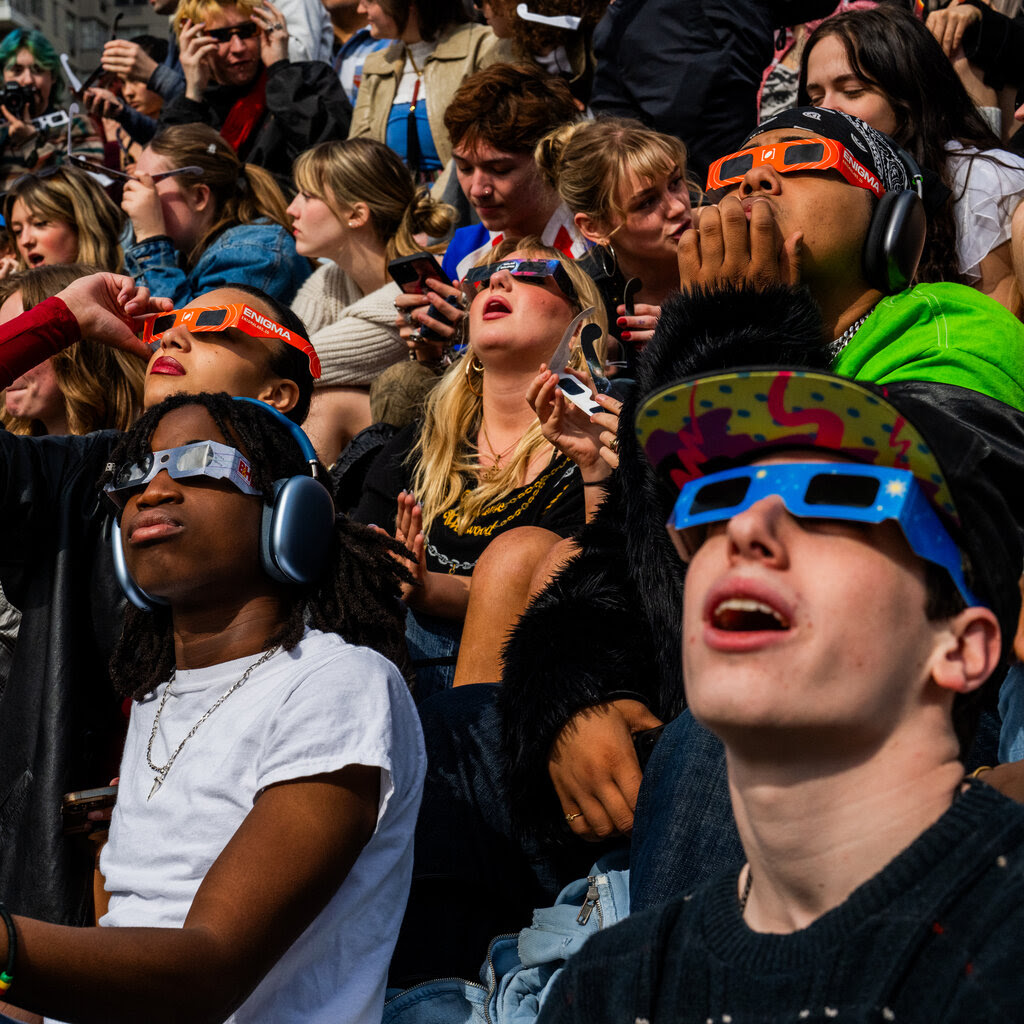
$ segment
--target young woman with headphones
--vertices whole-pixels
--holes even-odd
[[[132,604],[111,664],[117,685],[133,702],[110,838],[100,861],[112,899],[99,928],[68,928],[10,915],[0,907],[0,964],[15,1004],[69,1020],[380,1020],[388,964],[405,903],[425,758],[417,716],[400,670],[381,653],[397,656],[402,644],[398,570],[387,540],[347,519],[336,518],[315,453],[301,429],[264,403],[222,395],[180,394],[147,411],[112,454],[103,489],[116,514],[115,564]]]

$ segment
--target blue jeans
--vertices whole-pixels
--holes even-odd
[[[405,631],[406,642],[416,675],[414,695],[418,704],[438,692],[452,688],[463,623],[414,612],[410,609],[406,614]]]
[[[639,793],[634,825],[630,867],[630,913],[654,906],[688,892],[708,878],[728,868],[741,866],[745,859],[733,817],[728,789],[724,751],[721,742],[686,711],[666,726],[649,759]]]

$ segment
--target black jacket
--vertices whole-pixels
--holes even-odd
[[[647,394],[690,374],[738,365],[828,365],[817,306],[805,291],[779,287],[765,292],[732,290],[676,296],[666,301],[656,333],[639,362],[636,388],[624,403],[618,430],[620,469],[611,476],[607,497],[595,518],[578,536],[581,551],[529,605],[507,642],[500,698],[509,798],[516,825],[522,831],[553,840],[569,836],[547,770],[551,747],[565,723],[577,712],[629,691],[666,722],[686,707],[680,660],[684,568],[664,528],[677,492],[654,476],[637,442],[632,425],[636,409]]]
[[[347,138],[352,112],[351,106],[336,74],[328,64],[316,61],[290,63],[282,59],[267,69],[266,112],[262,120],[253,130],[237,155],[242,161],[260,166],[290,183],[293,164],[298,155],[319,142]],[[161,124],[169,125],[201,122],[220,130],[232,106],[248,89],[215,85],[205,91],[202,102],[192,101],[183,94],[165,105],[161,114]]]
[[[106,786],[117,772],[124,721],[108,675],[108,659],[121,629],[125,600],[114,575],[109,546],[109,519],[100,506],[96,484],[121,433],[107,430],[80,437],[16,437],[0,430],[0,490],[4,524],[0,536],[0,581],[10,601],[23,615],[7,684],[0,698],[0,892],[11,911],[62,924],[91,924],[92,853],[87,842],[62,835],[61,799],[68,790]]]

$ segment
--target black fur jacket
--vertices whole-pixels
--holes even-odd
[[[644,397],[679,378],[730,367],[780,365],[828,368],[818,308],[805,290],[779,286],[764,292],[747,288],[685,293],[665,303],[656,333],[640,361],[636,386],[624,403],[618,432],[620,467],[610,478],[606,498],[594,520],[578,535],[581,550],[526,610],[507,642],[500,699],[508,790],[515,824],[519,831],[550,842],[570,837],[547,768],[551,747],[574,713],[628,692],[638,695],[663,722],[674,718],[685,706],[681,664],[681,618],[684,569],[664,528],[676,496],[673,489],[654,475],[637,442],[633,428],[634,413]]]

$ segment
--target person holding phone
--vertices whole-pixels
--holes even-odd
[[[302,155],[295,164],[294,179],[299,193],[288,208],[297,252],[303,256],[333,261],[320,267],[300,290],[291,306],[307,326],[323,366],[307,428],[327,462],[331,462],[355,433],[371,424],[369,387],[382,371],[404,358],[407,350],[395,321],[395,301],[401,291],[388,272],[388,261],[422,251],[416,235],[444,236],[451,227],[453,211],[435,201],[425,187],[417,186],[402,160],[384,144],[364,137],[320,144]]]
[[[85,115],[71,116],[57,106],[62,100],[62,81],[59,71],[59,58],[51,43],[37,30],[18,28],[7,34],[0,43],[0,67],[3,73],[3,89],[0,100],[0,193],[6,192],[20,175],[62,163],[68,157],[68,143],[75,154],[98,164],[103,162],[103,145],[94,122]]]
[[[261,401],[206,394],[178,394],[148,411],[111,454],[102,489],[116,516],[114,550],[123,552],[119,580],[133,603],[111,662],[117,686],[133,702],[109,840],[100,860],[111,902],[98,928],[71,928],[7,913],[0,930],[0,959],[12,1003],[63,1020],[337,1021],[371,1024],[381,1018],[387,968],[406,897],[426,757],[418,720],[404,677],[387,655],[401,657],[400,568],[387,554],[393,543],[335,513],[309,440],[299,428]],[[272,517],[274,540],[261,541]]]
[[[574,334],[591,316],[574,323],[583,311],[595,306],[592,318],[602,326],[603,312],[593,283],[569,258],[534,239],[496,246],[489,261],[467,274],[468,346],[458,362],[448,370],[428,397],[424,416],[398,432],[384,447],[367,474],[362,500],[353,515],[362,522],[394,525],[394,535],[409,547],[413,583],[402,588],[409,611],[405,633],[417,671],[417,697],[451,685],[475,564],[492,540],[513,527],[536,526],[567,536],[584,522],[584,490],[577,465],[546,441],[533,410],[524,398],[541,362],[550,361],[565,333]],[[578,347],[570,362],[582,365]]]

